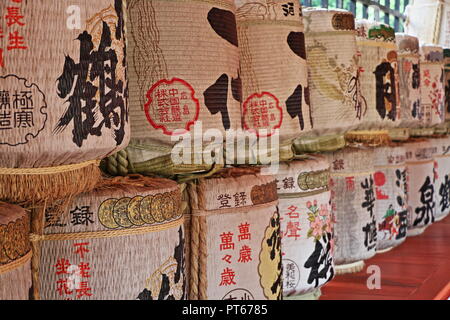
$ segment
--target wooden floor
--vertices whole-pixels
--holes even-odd
[[[431,226],[421,236],[409,238],[403,244],[389,252],[381,254],[366,262],[366,267],[362,272],[350,275],[338,276],[323,288],[321,300],[387,300],[391,299],[402,300],[447,300],[450,296],[450,216],[446,219]],[[366,268],[371,265],[378,265],[381,270],[381,289],[369,290],[366,285],[369,275]]]

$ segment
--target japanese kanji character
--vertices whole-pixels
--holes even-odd
[[[90,211],[90,207],[86,206],[82,206],[80,209],[77,205],[74,210],[70,211],[71,217],[72,215],[71,224],[75,226],[79,225],[83,225],[87,226],[94,223],[93,218],[93,212]]]
[[[221,251],[228,250],[234,250],[235,246],[235,245],[233,241],[233,236],[234,234],[230,232],[226,233],[224,233],[220,235],[221,239],[220,249]]]
[[[75,254],[80,254],[81,259],[84,259],[84,255],[85,253],[89,253],[91,251],[86,247],[90,245],[89,244],[88,242],[84,243],[78,243],[74,244],[75,249],[76,247]]]
[[[247,240],[251,240],[250,225],[251,224],[246,223],[242,223],[244,224],[239,225],[239,231],[238,240],[240,241]]]
[[[219,286],[225,286],[236,285],[236,282],[234,281],[235,277],[236,276],[234,271],[232,269],[228,268],[226,268],[221,274],[221,282]]]
[[[83,281],[85,282],[80,282],[79,288],[77,289],[76,290],[77,295],[77,299],[79,299],[85,296],[89,297],[93,295],[91,292],[92,289],[89,286],[88,282],[87,282]]]
[[[57,282],[57,292],[58,292],[60,296],[67,295],[69,295],[73,293],[74,292],[69,289],[68,280],[69,279],[59,279]]]
[[[20,12],[20,7],[7,7],[7,13],[5,16],[5,17],[7,24],[8,28],[9,27],[15,24],[20,25],[18,26],[23,26],[26,24],[22,21],[24,17]]]
[[[251,256],[252,251],[250,247],[245,245],[244,245],[240,251],[240,256],[238,260],[238,262],[243,263],[247,263],[253,260]]]
[[[59,259],[54,267],[56,268],[56,275],[66,274],[70,274],[68,272],[68,268],[71,266],[70,261],[64,258],[60,259]]]
[[[24,37],[20,36],[19,32],[17,31],[14,32],[9,34],[9,45],[7,46],[7,50],[9,51],[18,49],[23,50],[29,49],[28,48],[25,44]]]

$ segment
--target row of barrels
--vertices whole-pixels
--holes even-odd
[[[449,211],[445,93],[444,48],[435,45],[421,45],[416,37],[395,33],[387,24],[356,20],[349,11],[302,8],[297,2],[250,0],[143,0],[55,1],[45,4],[5,0],[0,7],[7,15],[0,23],[3,41],[0,50],[0,198],[0,248],[0,299],[269,299],[318,297],[320,288],[338,273],[360,270],[363,261],[380,252],[400,244],[409,235],[417,234]],[[176,137],[194,135],[188,143],[194,151],[186,158],[198,158],[209,128],[219,132],[218,145],[229,132],[243,130],[260,138],[279,137],[280,168],[276,173],[257,165],[222,169],[220,157],[233,158],[228,152],[216,152],[212,165],[202,160],[177,164],[172,158]],[[101,177],[99,161],[105,172],[118,178]]]
[[[172,180],[139,176],[104,179],[93,191],[79,195],[66,205],[64,211],[58,215],[55,208],[48,208],[41,218],[46,227],[41,235],[31,233],[29,213],[17,205],[0,204],[0,299],[28,299],[32,282],[34,296],[43,299],[137,299],[146,300],[169,299],[292,299],[319,297],[321,288],[337,274],[362,270],[364,261],[402,244],[409,237],[422,233],[427,227],[450,213],[450,137],[437,137],[377,148],[355,147],[280,164],[278,175],[265,174],[263,168],[249,167],[224,169],[213,176],[178,185]],[[143,221],[144,223],[124,223],[124,221]]]

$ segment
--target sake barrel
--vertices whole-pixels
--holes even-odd
[[[333,141],[333,137],[340,136],[347,131],[356,127],[360,124],[367,109],[367,103],[361,94],[360,74],[356,44],[354,15],[350,12],[341,10],[316,9],[308,8],[303,10],[305,30],[311,101],[311,109],[313,129],[311,136],[318,137],[322,140],[331,137],[325,150],[334,150],[342,146],[340,139]],[[305,139],[299,139],[295,149],[304,151],[309,142]]]
[[[63,214],[57,217],[51,207],[45,214],[46,225],[41,235],[33,235],[33,239],[39,248],[38,267],[33,269],[35,297],[45,300],[179,300],[185,299],[185,233],[181,211],[181,195],[177,184],[173,181],[156,178],[130,177],[125,179],[104,181],[91,192],[80,195],[71,202]]]
[[[29,291],[32,285],[31,274],[31,258],[32,256],[29,238],[30,232],[30,220],[28,215],[25,210],[18,206],[0,202],[0,300],[29,300]]]
[[[434,222],[436,209],[435,190],[434,183],[435,179],[433,155],[434,155],[433,147],[428,139],[415,139],[405,144],[406,152],[406,161],[408,173],[408,227],[407,236],[415,236],[421,234],[427,226]]]
[[[407,18],[405,22],[405,29],[406,33],[416,36],[421,40],[421,42],[438,44],[448,46],[450,46],[450,27],[447,22],[450,18],[450,0],[412,0],[405,10],[405,14]]]
[[[282,143],[288,143],[303,134],[309,132],[312,128],[308,80],[308,71],[306,63],[306,54],[304,30],[301,11],[301,6],[299,2],[287,2],[283,0],[268,1],[260,0],[237,0],[237,18],[240,59],[240,73],[242,81],[242,106],[243,128],[255,133],[259,137],[265,137],[275,134],[279,128],[280,139]]]
[[[282,248],[283,258],[283,293],[284,299],[298,299],[309,296],[316,297],[320,295],[320,288],[333,278],[334,274],[334,219],[330,204],[330,198],[329,181],[330,177],[329,164],[325,157],[320,156],[311,159],[280,164],[280,169],[277,175],[277,183],[281,221]]]
[[[406,151],[404,147],[400,145],[392,145],[384,147],[377,148],[375,152],[375,166],[374,183],[376,200],[377,236],[377,251],[381,253],[385,252],[401,244],[406,239],[408,223],[407,184]]]
[[[201,0],[179,1],[157,0],[127,0],[128,12],[127,26],[130,85],[130,117],[132,124],[132,133],[131,142],[125,154],[120,155],[117,163],[112,159],[108,166],[109,172],[115,174],[125,174],[129,172],[149,173],[153,172],[169,175],[182,168],[179,163],[172,163],[170,153],[181,137],[188,142],[184,153],[190,161],[183,163],[187,172],[204,169],[202,156],[203,134],[210,129],[215,130],[217,143],[220,147],[227,131],[241,128],[240,103],[241,99],[241,78],[239,72],[239,57],[234,0],[217,1]],[[190,154],[196,154],[199,160],[192,161]]]
[[[282,266],[280,224],[280,217],[277,206],[278,205],[277,188],[275,177],[261,174],[258,168],[231,168],[223,171],[209,178],[201,179],[194,183],[189,183],[190,204],[192,211],[190,238],[190,292],[189,296],[191,300],[276,300],[282,298]]]
[[[364,260],[369,259],[375,255],[377,246],[377,229],[376,202],[374,172],[374,150],[369,148],[347,148],[329,155],[331,166],[331,180],[330,184],[332,209],[336,218],[335,230],[336,234],[335,267],[337,274],[361,271],[364,266]]]
[[[448,126],[448,122],[450,122],[450,49],[445,47],[444,52],[444,66],[445,76],[444,80],[445,94],[445,119],[447,123],[447,127]]]
[[[436,148],[436,152],[434,157],[435,165],[435,185],[436,207],[435,220],[439,221],[445,218],[450,212],[450,142],[450,136],[446,136],[440,138],[432,139],[432,145]]]
[[[400,127],[411,128],[415,128],[420,127],[423,114],[421,110],[421,95],[420,86],[421,82],[420,65],[420,57],[419,38],[402,33],[396,33],[396,42],[398,50],[399,83],[400,92],[401,114],[401,122]]]
[[[97,161],[125,147],[129,140],[129,128],[127,98],[128,94],[125,59],[124,4],[123,0],[101,0],[89,3],[80,0],[48,1],[44,4],[30,1],[1,1],[0,10],[6,16],[1,26],[3,40],[0,49],[0,160],[0,183],[5,187],[0,189],[0,199],[8,199],[14,202],[46,200],[75,194],[92,187],[99,175]]]
[[[399,90],[399,79],[397,49],[395,39],[395,30],[388,25],[378,22],[361,19],[362,20],[356,20],[357,42],[358,49],[361,54],[360,65],[363,70],[360,77],[362,95],[366,98],[367,108],[365,115],[364,120],[359,129],[384,129],[397,126],[400,122],[401,110]]]
[[[436,126],[442,124],[445,119],[445,108],[444,75],[443,48],[439,46],[429,45],[421,45],[421,59],[422,57],[421,66],[421,90],[422,106],[424,114],[424,126]]]

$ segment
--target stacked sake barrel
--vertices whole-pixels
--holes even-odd
[[[434,186],[435,194],[435,220],[439,221],[445,218],[450,212],[450,140],[449,136],[432,139],[433,147],[436,149],[434,158],[435,166],[435,182]]]
[[[377,250],[379,254],[390,250],[398,246],[406,240],[408,223],[408,204],[407,191],[408,175],[406,167],[406,150],[401,144],[397,145],[394,144],[376,149],[374,162],[375,166],[374,182],[376,202],[377,238]]]
[[[226,132],[241,128],[240,104],[241,100],[241,80],[239,69],[238,41],[235,16],[236,10],[233,0],[215,2],[206,0],[178,1],[152,0],[127,0],[128,64],[128,71],[130,78],[130,117],[132,125],[132,135],[130,144],[126,151],[109,158],[105,165],[107,172],[116,175],[124,175],[135,172],[146,174],[154,173],[170,177],[180,174],[212,169],[212,163],[223,163],[223,153],[219,151],[211,161],[203,159],[203,135],[209,129],[214,129],[215,143],[220,149]],[[174,147],[174,152],[179,158],[173,160],[171,154]],[[177,145],[180,139],[185,142],[181,145]]]
[[[98,164],[99,160],[125,147],[129,139],[129,129],[127,99],[127,82],[125,62],[124,3],[120,0],[100,0],[88,4],[84,1],[76,0],[68,4],[62,1],[47,2],[43,4],[27,1],[18,1],[13,5],[20,13],[15,21],[2,30],[7,34],[13,35],[10,44],[0,49],[3,53],[0,75],[1,100],[0,113],[0,199],[11,202],[47,202],[73,195],[93,188],[100,175]],[[0,5],[0,12],[7,12],[11,1],[3,1]],[[74,14],[69,19],[68,11]]]
[[[0,202],[0,300],[29,300],[29,291],[32,285],[31,276],[31,247],[29,239],[30,233],[30,219],[26,211],[20,207]]]
[[[204,178],[188,184],[191,212],[190,248],[189,299],[194,300],[276,300],[282,298],[282,258],[280,228],[280,215],[277,207],[278,201],[276,180],[274,176],[262,174],[259,168],[228,168],[209,178]]]
[[[330,175],[329,164],[326,158],[321,156],[288,163],[282,163],[277,177],[278,183],[279,207],[281,219],[282,248],[283,260],[283,293],[284,299],[293,299],[297,300],[309,298],[318,298],[320,294],[320,288],[332,279],[334,275],[334,216],[330,206],[330,194],[329,185]]]
[[[49,300],[178,300],[186,299],[185,256],[185,233],[181,208],[181,195],[177,184],[170,180],[137,176],[132,176],[125,178],[105,179],[92,191],[78,196],[68,205],[66,211],[58,216],[50,207],[46,213],[47,223],[40,222],[45,226],[40,233],[32,235],[33,247],[36,248],[33,259],[33,278],[34,298]]]
[[[423,112],[423,126],[427,128],[437,127],[443,124],[445,120],[445,109],[444,74],[443,47],[432,45],[421,45],[421,100]]]
[[[401,122],[399,127],[390,129],[390,136],[392,140],[399,141],[407,140],[409,137],[409,128],[419,128],[422,122],[423,114],[421,102],[421,91],[420,54],[419,39],[413,36],[402,33],[396,33],[396,40],[398,52],[399,87],[400,91],[401,115],[400,120]]]
[[[292,140],[311,131],[313,125],[311,116],[310,91],[309,91],[304,29],[301,14],[301,7],[298,1],[287,4],[285,0],[276,0],[269,3],[261,0],[237,0],[237,18],[240,60],[240,74],[242,81],[242,109],[243,129],[254,134],[259,138],[265,138],[273,136],[279,129],[279,136],[282,150],[286,148],[291,151]],[[282,159],[289,155],[285,150],[281,155]]]
[[[346,131],[353,129],[361,123],[367,108],[367,103],[361,94],[360,75],[355,34],[355,23],[353,14],[343,10],[331,10],[306,8],[303,12],[304,16],[307,55],[309,71],[309,81],[311,100],[311,114],[313,130],[309,136],[298,139],[295,144],[296,153],[324,151],[333,151],[345,146],[344,135]]]
[[[421,42],[438,44],[448,46],[450,46],[450,30],[447,22],[448,16],[450,13],[450,0],[411,0],[405,10],[407,18],[404,26],[407,33],[416,36],[421,39]]]
[[[356,143],[362,143],[367,145],[376,146],[386,144],[389,140],[388,128],[399,126],[401,112],[400,109],[399,80],[397,54],[394,29],[384,24],[372,21],[364,20],[357,20],[356,23],[358,49],[361,55],[360,60],[361,74],[360,78],[362,95],[363,95],[367,104],[367,108],[364,113],[364,119],[356,131],[349,132],[346,137],[349,142]]]
[[[435,189],[434,153],[434,148],[431,144],[430,140],[424,139],[414,139],[404,144],[406,151],[406,162],[408,173],[408,227],[407,236],[415,236],[423,233],[428,226],[434,222],[436,209]]]
[[[376,254],[377,244],[377,214],[374,175],[375,171],[374,162],[374,149],[363,147],[359,148],[348,148],[328,155],[331,166],[331,180],[330,184],[332,209],[336,218],[335,234],[336,232],[335,267],[336,273],[340,274],[360,271],[364,266],[364,260],[370,259]]]

